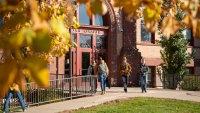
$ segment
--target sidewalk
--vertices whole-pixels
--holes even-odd
[[[76,109],[94,106],[97,105],[110,101],[118,99],[120,99],[132,97],[147,97],[166,98],[177,99],[182,100],[186,100],[200,102],[200,92],[188,91],[179,91],[173,90],[155,89],[149,89],[147,93],[141,93],[141,92],[140,88],[130,88],[128,89],[128,93],[124,93],[122,87],[113,87],[110,89],[108,89],[106,94],[104,95],[100,95],[100,92],[98,92],[93,96],[89,97],[85,97],[72,100],[70,100],[54,103],[39,106],[31,107],[24,113],[54,113],[63,112],[63,111]]]

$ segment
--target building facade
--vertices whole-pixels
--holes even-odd
[[[108,65],[110,71],[109,75],[112,85],[117,86],[121,86],[121,76],[117,73],[119,73],[119,64],[120,66],[122,56],[126,55],[128,60],[131,64],[132,68],[132,73],[130,79],[130,85],[134,86],[138,86],[139,82],[139,73],[141,62],[140,64],[141,58],[144,58],[149,69],[149,73],[148,78],[149,86],[154,87],[162,87],[161,81],[159,76],[156,71],[157,68],[162,62],[160,54],[161,47],[157,44],[156,45],[156,40],[159,40],[159,36],[157,32],[153,33],[148,32],[145,27],[142,19],[134,20],[136,19],[127,20],[127,15],[119,8],[114,8],[111,4],[110,0],[104,0],[108,10],[107,14],[103,16],[99,15],[93,15],[91,19],[87,15],[86,8],[84,4],[76,4],[77,7],[76,14],[81,27],[77,29],[71,29],[71,35],[72,39],[78,46],[71,48],[71,51],[64,56],[59,58],[54,58],[51,63],[50,66],[51,73],[62,74],[70,75],[70,69],[72,68],[71,72],[73,76],[83,76],[87,74],[87,69],[93,60],[97,60],[101,55]],[[196,50],[195,59],[188,64],[188,68],[191,74],[199,74],[200,72],[199,70],[200,66],[199,62],[200,54],[199,50],[200,44],[200,40],[192,38],[192,33],[188,30],[183,33],[189,37],[190,43],[188,46],[188,52],[193,52],[191,51]],[[51,79],[55,79],[55,76],[51,76]],[[57,76],[56,78],[60,78],[62,76]]]

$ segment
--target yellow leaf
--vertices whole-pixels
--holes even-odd
[[[15,48],[21,47],[24,41],[25,37],[24,38],[23,34],[21,30],[17,35],[15,35],[11,38],[10,39],[10,45]]]
[[[193,19],[192,24],[192,32],[194,37],[199,38],[200,38],[200,26],[199,28],[200,24],[200,19]]]
[[[51,27],[53,31],[54,32],[58,34],[62,34],[61,35],[66,33],[67,30],[65,26],[64,25],[64,18],[62,18],[61,16],[57,18],[53,17],[50,22]]]
[[[157,22],[160,18],[161,10],[161,5],[159,4],[150,2],[151,3],[146,4],[148,3],[145,4],[149,6],[146,6],[143,12],[143,14],[145,25],[148,30],[152,32],[155,32],[157,26]]]
[[[147,7],[147,8],[144,9],[144,15],[143,13],[144,17],[144,18],[148,19],[152,19],[154,17],[155,13],[156,12],[152,9]]]
[[[183,22],[188,28],[192,28],[193,24],[193,17],[190,15],[186,15],[183,20]]]
[[[118,0],[118,2],[121,8],[122,7],[124,8],[122,9],[126,12],[124,13],[131,14],[134,16],[136,15],[137,8],[138,9],[141,5],[142,1],[140,0],[126,0],[122,1],[122,0],[119,2]]]
[[[29,70],[25,68],[25,69],[22,70],[22,74],[26,76],[24,77],[31,77],[30,74],[30,70]]]
[[[169,17],[165,17],[162,22],[161,29],[161,30],[163,34],[164,35],[168,37],[173,34],[177,32],[177,31],[180,27],[180,26],[179,22],[175,20],[172,16],[167,16]]]
[[[157,27],[157,22],[155,21],[146,21],[145,23],[145,27],[146,27],[148,31],[153,32],[155,32]]]
[[[181,2],[180,4],[180,8],[183,10],[187,10],[189,3],[189,1],[187,0],[183,0],[186,2]]]
[[[31,45],[32,41],[32,38],[36,36],[35,32],[28,28],[22,28],[18,33],[10,38],[10,45],[15,48],[18,48],[24,46],[25,42],[27,45]]]
[[[146,5],[149,5],[145,7],[143,14],[144,18],[146,21],[149,20],[156,20],[156,22],[159,18],[160,20],[161,8],[161,4],[153,3],[149,4]]]
[[[38,70],[37,73],[32,74],[32,78],[36,81],[39,86],[44,87],[48,87],[49,85],[49,70],[46,68],[45,68]]]
[[[39,86],[44,87],[48,87],[49,85],[49,72],[47,66],[47,62],[46,62],[43,60],[37,57],[29,57],[31,58],[27,58],[25,62],[26,65],[28,70],[30,70],[31,77]]]
[[[69,32],[66,32],[66,37],[65,41],[68,43],[70,43],[70,37],[71,39],[70,34]]]

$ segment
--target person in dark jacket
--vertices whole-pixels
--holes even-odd
[[[141,60],[142,62],[140,69],[140,84],[142,92],[143,94],[143,92],[147,92],[147,78],[148,72],[148,68],[145,64],[145,60],[143,59]]]
[[[96,72],[96,64],[95,59],[92,64],[88,67],[87,74],[88,75],[92,76],[91,77],[90,81],[91,91],[95,93],[97,90],[97,79],[95,74],[96,74],[95,70]]]
[[[124,88],[124,92],[126,92],[127,93],[128,79],[130,75],[132,69],[130,65],[127,61],[127,58],[125,57],[123,57],[123,60],[120,66],[120,74],[122,77],[123,84]]]

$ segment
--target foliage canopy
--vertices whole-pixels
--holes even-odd
[[[32,0],[0,0],[0,14],[3,24],[0,29],[0,47],[3,53],[1,60],[0,67],[0,89],[2,89],[0,93],[1,98],[8,89],[11,84],[15,82],[21,85],[22,81],[25,77],[29,77],[35,81],[41,86],[46,87],[48,86],[49,73],[47,65],[50,58],[57,56],[61,56],[66,53],[71,45],[70,35],[69,32],[69,28],[73,26],[76,27],[78,26],[74,14],[74,7],[71,2],[67,0],[63,1],[51,0],[52,1],[38,0],[40,1]]]

